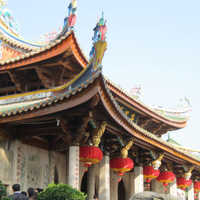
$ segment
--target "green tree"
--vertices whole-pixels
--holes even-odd
[[[85,200],[86,196],[85,194],[75,189],[68,185],[64,184],[50,184],[47,188],[47,189],[42,192],[38,194],[38,200]]]
[[[5,184],[4,186],[3,184],[0,180],[0,199],[2,200],[4,196],[5,198],[7,196],[7,192]]]

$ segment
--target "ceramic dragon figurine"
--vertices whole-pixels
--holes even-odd
[[[96,128],[92,137],[92,141],[94,146],[98,147],[101,141],[101,138],[105,131],[107,124],[105,121],[103,121],[100,126],[99,128]]]
[[[133,140],[130,140],[126,146],[122,148],[121,153],[122,158],[127,158],[128,156],[128,152],[133,145],[134,141],[133,143]]]

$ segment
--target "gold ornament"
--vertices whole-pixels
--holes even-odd
[[[194,166],[193,166],[191,167],[190,167],[188,171],[184,174],[184,178],[187,180],[189,180],[191,178],[193,169],[194,169]]]
[[[107,43],[106,41],[102,41],[100,40],[94,44],[95,50],[96,50],[96,54],[94,58],[92,59],[93,65],[94,70],[96,70],[98,66],[102,63],[103,55],[104,57],[104,52],[106,51],[107,47]]]
[[[161,162],[164,156],[164,153],[161,153],[157,159],[152,162],[153,168],[156,170],[158,170],[162,163],[163,162]]]
[[[100,129],[95,129],[95,131],[93,135],[92,140],[94,146],[98,147],[101,141],[101,138],[105,131],[107,124],[105,121],[103,121],[99,128]]]
[[[133,140],[130,140],[127,145],[123,148],[122,147],[121,154],[122,158],[127,158],[128,156],[128,152],[133,145],[134,141],[133,143]]]

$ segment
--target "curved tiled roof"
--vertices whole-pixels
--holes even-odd
[[[22,49],[31,51],[41,47],[45,45],[41,43],[36,43],[29,41],[24,40],[22,37],[12,32],[2,20],[1,18],[0,21],[0,33],[1,31],[0,38],[1,40],[11,45]]]
[[[170,120],[170,121],[177,122],[177,121],[184,122],[188,120],[190,118],[186,117],[175,117],[172,115],[167,115],[163,112],[160,112],[155,109],[154,109],[151,107],[143,103],[140,99],[136,98],[124,89],[119,86],[112,81],[106,77],[104,76],[105,79],[108,84],[110,84],[115,87],[123,93],[128,97],[144,107],[145,107],[149,110],[155,113],[156,113],[161,116]],[[175,114],[175,111],[174,112]]]
[[[43,47],[36,49],[35,50],[28,53],[23,54],[23,55],[15,57],[16,58],[12,58],[2,61],[0,61],[0,66],[2,66],[6,64],[8,64],[15,63],[15,62],[23,60],[31,57],[32,56],[39,54],[45,51],[50,49],[60,43],[69,36],[71,32],[68,32],[68,33],[61,37],[61,38],[51,42],[47,45]]]
[[[38,48],[36,48],[28,53],[12,58],[6,60],[0,61],[0,70],[7,70],[12,67],[10,67],[11,64],[13,69],[14,68],[16,67],[15,63],[18,63],[22,61],[30,59],[35,56],[39,55],[41,53],[46,52],[50,50],[57,45],[61,43],[67,38],[72,34],[74,37],[75,39],[74,32],[72,31],[68,32],[65,32],[61,33],[59,37],[53,41],[52,41],[45,46]],[[139,105],[144,108],[145,108],[145,110],[154,114],[152,115],[154,118],[154,115],[158,116],[158,118],[165,119],[171,122],[179,124],[180,123],[185,123],[184,125],[178,126],[176,127],[181,128],[185,126],[188,119],[187,117],[179,117],[177,116],[175,117],[171,115],[167,115],[163,112],[160,112],[148,106],[139,100],[130,95],[130,94],[123,89],[118,86],[114,83],[110,81],[110,80],[106,78],[107,83],[112,85],[113,87],[117,88],[120,92],[126,96],[134,102],[136,102],[136,108],[138,104]],[[80,47],[80,45],[77,45],[81,54],[85,61],[85,67],[88,62],[85,56],[81,50]],[[1,37],[3,38],[7,41],[14,42],[9,39],[1,35],[0,34],[0,39]],[[31,49],[28,47],[23,47],[26,48],[29,50]]]
[[[31,112],[51,106],[53,106],[58,103],[60,103],[65,100],[77,94],[85,89],[91,84],[101,75],[101,71],[96,72],[93,76],[89,78],[89,77],[83,81],[80,82],[72,88],[68,86],[65,87],[66,90],[58,95],[54,96],[55,95],[48,96],[50,97],[34,100],[28,101],[21,103],[15,103],[7,105],[0,105],[0,116],[4,118],[5,117]],[[178,146],[165,141],[159,137],[144,129],[139,126],[127,117],[125,113],[121,110],[120,106],[112,95],[111,91],[110,91],[106,85],[106,80],[102,77],[103,82],[107,92],[115,107],[118,111],[126,120],[133,128],[133,129],[138,131],[147,137],[160,143],[161,143],[177,152],[190,157],[195,160],[199,162],[200,162],[200,158],[199,157],[192,154],[188,151],[186,151],[183,146],[183,149]],[[75,81],[79,81],[77,79],[73,81],[72,80],[71,85],[75,83]]]

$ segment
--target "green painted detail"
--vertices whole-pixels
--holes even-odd
[[[27,109],[36,107],[40,107],[42,103],[46,102],[49,100],[47,99],[41,99],[43,100],[32,101],[20,103],[16,103],[7,105],[1,105],[0,108],[0,115],[4,114],[2,113],[16,112],[20,110],[23,112],[23,111],[27,111]]]

